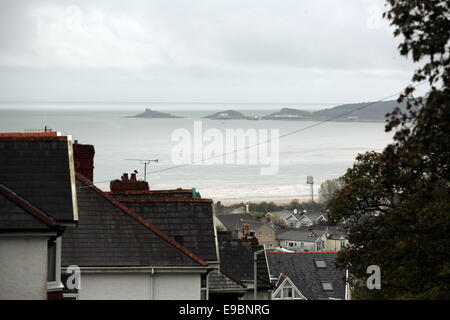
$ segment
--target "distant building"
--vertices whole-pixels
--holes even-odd
[[[276,236],[280,247],[286,249],[296,251],[319,251],[323,250],[324,246],[324,242],[319,235],[311,230],[302,230],[292,229],[290,230],[280,230]]]
[[[302,213],[298,213],[297,212],[296,217],[298,221],[298,226],[296,227],[307,226],[313,226],[319,224],[328,222],[326,215],[320,212],[315,212],[307,213],[309,212],[304,212]]]
[[[275,229],[268,223],[264,221],[260,221],[256,218],[249,214],[227,214],[215,216],[219,222],[224,228],[232,233],[232,237],[237,239],[241,239],[246,237],[246,236],[250,238],[255,237],[258,239],[259,244],[264,246],[267,248],[274,248],[278,246],[278,242],[275,237]],[[245,235],[245,228],[247,232]]]

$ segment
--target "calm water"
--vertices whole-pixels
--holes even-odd
[[[109,180],[119,178],[122,173],[137,170],[143,174],[143,165],[125,159],[159,159],[159,163],[152,163],[148,168],[148,179],[153,189],[197,187],[202,196],[220,200],[305,199],[309,197],[310,188],[306,183],[306,176],[310,175],[314,176],[316,193],[321,182],[327,179],[341,176],[352,163],[357,154],[370,150],[381,151],[391,140],[391,134],[384,133],[384,123],[357,123],[329,122],[284,138],[279,141],[280,155],[280,165],[278,174],[270,176],[260,175],[260,165],[193,165],[153,174],[151,172],[175,166],[171,160],[171,150],[177,143],[171,140],[171,133],[178,128],[184,128],[192,132],[194,121],[200,121],[201,117],[218,111],[230,109],[238,110],[250,115],[263,115],[276,111],[285,106],[311,110],[316,110],[327,106],[308,105],[240,104],[138,104],[15,104],[1,103],[0,108],[0,132],[21,132],[28,128],[41,128],[47,126],[64,134],[69,134],[81,143],[93,144],[96,149],[94,179],[96,184],[105,190],[109,189]],[[227,129],[280,129],[280,135],[309,126],[312,122],[268,121],[217,121],[204,119],[203,129],[216,128],[223,132]],[[137,119],[124,117],[142,112],[145,107],[186,117],[181,119]]]

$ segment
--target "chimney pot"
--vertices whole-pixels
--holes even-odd
[[[136,176],[136,174],[135,173],[131,173],[130,181],[137,181]]]
[[[129,180],[128,175],[128,173],[123,173],[122,178],[123,181],[128,181]]]

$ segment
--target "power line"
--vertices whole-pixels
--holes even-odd
[[[248,149],[277,140],[296,134],[332,121],[345,116],[353,113],[357,111],[362,110],[376,104],[392,98],[397,96],[403,92],[397,92],[374,102],[371,102],[351,110],[330,118],[320,121],[299,129],[288,132],[277,137],[273,138],[251,145],[242,148],[227,152],[204,159],[184,164],[174,166],[163,169],[153,171],[149,174],[154,174],[176,169],[181,168],[200,163],[216,158],[225,156],[229,154],[234,154],[240,151],[248,150]],[[411,87],[416,88],[426,83],[426,80],[420,83]],[[95,182],[98,183],[105,183],[111,181],[109,180]],[[89,186],[84,186],[83,188]]]
[[[287,137],[288,136],[299,133],[318,126],[323,124],[353,113],[357,111],[362,110],[370,106],[399,95],[402,92],[399,92],[386,97],[377,101],[373,102],[367,104],[349,111],[333,117],[328,119],[323,120],[302,128],[281,135],[276,138],[272,138],[264,141],[238,149],[217,155],[204,159],[198,161],[194,161],[189,163],[158,170],[152,172],[152,174],[158,173],[191,165],[196,164],[213,159],[224,156],[241,151],[247,150],[254,147]],[[413,87],[416,88],[425,83],[426,81],[423,82]]]

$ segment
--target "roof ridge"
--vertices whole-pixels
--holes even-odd
[[[159,189],[155,190],[134,190],[109,192],[105,192],[105,193],[115,195],[139,195],[144,194],[144,195],[148,194],[152,194],[169,193],[167,194],[174,193],[192,193],[192,189]]]
[[[30,214],[44,223],[48,226],[52,227],[61,226],[53,218],[37,207],[13,191],[3,184],[0,184],[0,193],[8,199]]]
[[[208,203],[212,203],[213,201],[212,199],[202,198],[126,198],[118,197],[114,199],[120,202],[140,203],[140,202],[144,203],[147,202],[151,203],[152,202],[197,202]]]
[[[308,251],[290,252],[284,252],[270,251],[265,252],[268,254],[336,254],[339,252],[335,251]]]
[[[195,261],[201,265],[205,266],[209,264],[199,257],[191,251],[183,246],[177,242],[172,238],[163,232],[158,229],[150,223],[130,209],[119,202],[115,199],[111,197],[96,186],[92,184],[92,182],[80,174],[76,172],[76,178],[84,184],[96,192],[132,218],[146,227],[162,239],[178,249]]]

